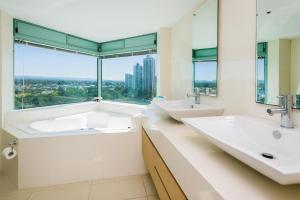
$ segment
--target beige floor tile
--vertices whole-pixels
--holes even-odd
[[[10,182],[9,178],[1,174],[0,175],[0,197],[4,196],[19,195],[24,194],[29,194],[33,191],[30,189],[20,190],[16,189],[18,188]]]
[[[30,196],[30,194],[19,194],[17,195],[3,196],[0,197],[0,200],[28,200]]]
[[[151,178],[149,174],[148,176],[144,176],[143,179],[147,195],[156,195],[157,193],[155,187]]]
[[[32,193],[30,200],[88,200],[91,184],[89,183],[75,183],[77,184],[72,184],[57,186],[53,188],[49,189],[45,188],[42,190],[36,191]]]
[[[126,180],[110,182],[101,182],[93,185],[90,194],[90,200],[115,200],[132,199],[137,198],[146,197],[146,194],[142,178],[136,178],[134,179]]]
[[[125,200],[148,200],[147,197],[141,197],[141,198],[127,199]]]
[[[82,185],[84,186],[93,184],[92,183],[92,181],[86,181],[82,182],[79,182],[66,184],[54,185],[41,187],[33,188],[33,192],[36,192],[48,190],[55,190],[62,189],[68,187],[81,187]]]
[[[112,182],[123,181],[136,179],[140,179],[144,177],[146,175],[142,174],[144,175],[138,175],[126,176],[120,177],[108,178],[95,180],[94,179],[93,184],[97,184],[107,182]]]
[[[156,195],[152,196],[148,196],[148,200],[159,200],[159,197]]]

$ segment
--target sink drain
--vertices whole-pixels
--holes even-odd
[[[275,158],[272,154],[268,153],[262,153],[261,156],[268,159],[275,159]]]

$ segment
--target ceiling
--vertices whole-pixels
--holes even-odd
[[[100,42],[129,37],[158,31],[160,27],[170,27],[189,11],[198,5],[203,0],[0,0],[0,8],[16,18],[57,30],[95,41]]]
[[[278,39],[291,39],[295,38],[300,37],[300,0],[257,0],[257,15],[258,13],[257,22],[257,37],[259,42],[264,41],[268,41]],[[271,14],[267,14],[270,10]]]

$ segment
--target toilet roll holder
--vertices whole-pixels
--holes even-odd
[[[14,146],[18,145],[17,144],[17,139],[13,139],[12,141],[8,143],[8,144],[11,149],[11,150],[8,155],[10,156],[14,154]]]

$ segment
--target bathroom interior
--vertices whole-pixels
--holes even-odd
[[[46,1],[26,0],[0,0],[0,148],[1,152],[0,167],[0,200],[228,200],[300,200],[300,1],[296,0],[150,0],[107,1],[103,0],[51,0]]]

